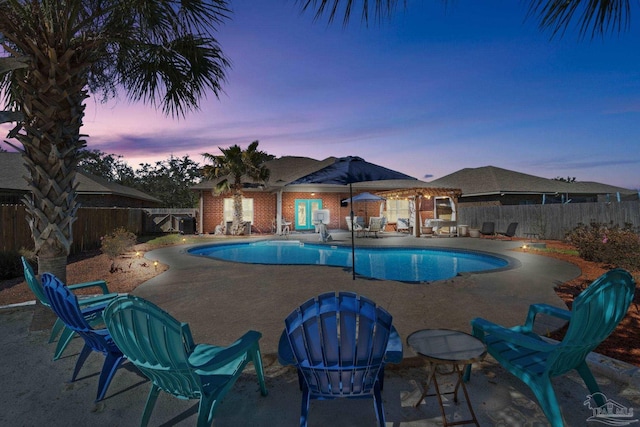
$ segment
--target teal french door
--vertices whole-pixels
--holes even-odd
[[[295,230],[307,230],[316,229],[312,221],[312,212],[319,209],[322,209],[322,199],[295,199]]]

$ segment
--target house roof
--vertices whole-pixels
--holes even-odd
[[[344,192],[345,186],[332,184],[303,184],[287,185],[291,182],[333,164],[338,159],[334,157],[329,157],[321,161],[306,157],[286,156],[266,162],[266,166],[270,169],[270,178],[262,190],[267,191],[282,190],[286,192],[294,192],[298,191],[307,192]],[[355,183],[352,186],[354,190],[380,191],[387,190],[397,190],[401,189],[412,190],[417,188],[426,189],[441,193],[454,190],[449,188],[443,189],[426,182],[418,180],[386,180],[382,181],[375,181]],[[223,178],[216,180],[209,180],[203,181],[191,187],[194,190],[211,190]],[[247,179],[246,184],[252,184],[251,180]]]
[[[335,162],[336,157],[330,157],[321,161],[312,158],[293,156],[286,156],[270,160],[265,163],[270,172],[270,176],[263,189],[268,191],[283,187],[289,183],[299,178],[307,175],[325,167]],[[199,183],[191,187],[192,190],[210,190],[214,188],[216,184],[226,178],[223,177],[215,180],[203,180]],[[243,177],[243,182],[250,185],[255,182],[247,177]]]
[[[78,195],[111,195],[131,198],[148,201],[156,203],[162,202],[158,199],[138,190],[108,181],[100,177],[93,175],[79,169],[76,175],[77,190]],[[0,155],[0,190],[12,192],[25,192],[29,191],[26,180],[24,178],[29,173],[21,157],[21,153],[9,152],[2,152]]]
[[[625,194],[633,193],[636,191],[595,182],[567,182],[544,178],[492,166],[485,166],[477,168],[466,168],[430,182],[430,184],[438,186],[458,188],[462,189],[462,197],[498,194],[552,194],[559,193],[582,194],[607,194],[619,192]]]

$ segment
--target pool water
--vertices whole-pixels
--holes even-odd
[[[411,282],[420,282],[442,280],[453,277],[463,272],[475,272],[499,269],[505,267],[509,264],[507,260],[496,256],[475,252],[455,250],[415,248],[366,248],[358,247],[355,252],[356,273],[370,278]],[[190,254],[243,263],[287,265],[323,265],[350,268],[352,264],[351,246],[333,246],[304,243],[297,241],[262,241],[249,243],[209,245],[188,250]]]

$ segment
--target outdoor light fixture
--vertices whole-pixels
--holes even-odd
[[[153,265],[154,263],[154,267],[157,271],[158,261],[154,261]]]
[[[141,255],[140,251],[136,251],[136,257],[140,257]]]

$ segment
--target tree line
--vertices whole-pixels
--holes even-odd
[[[187,155],[180,157],[170,156],[167,160],[157,161],[153,164],[147,163],[140,163],[138,168],[134,170],[125,160],[123,156],[119,155],[106,153],[96,149],[91,150],[87,149],[81,151],[78,165],[79,169],[109,181],[139,190],[162,201],[162,206],[169,208],[191,208],[196,207],[198,199],[196,193],[189,188],[202,180],[202,167]]]

